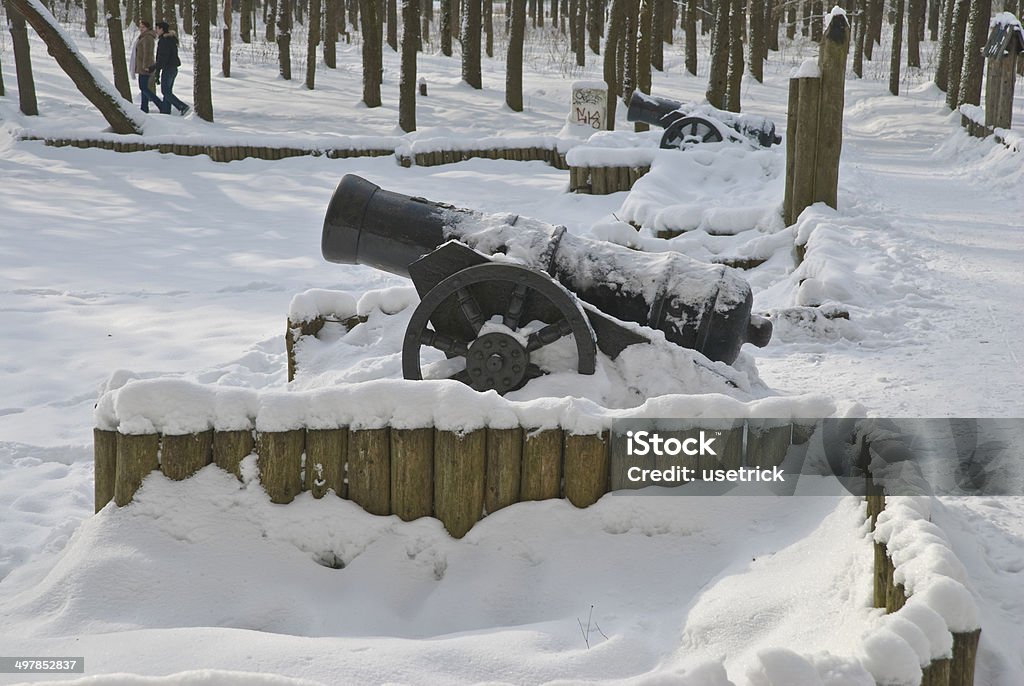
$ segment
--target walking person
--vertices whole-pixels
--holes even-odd
[[[157,74],[161,88],[163,99],[161,110],[164,114],[169,114],[173,105],[181,115],[187,114],[190,109],[188,105],[176,97],[173,93],[173,86],[181,63],[178,54],[178,39],[175,33],[171,31],[167,22],[159,20],[156,24],[156,36],[158,37],[155,62],[151,65],[150,70]]]
[[[157,36],[149,21],[139,20],[138,25],[140,32],[132,48],[130,63],[131,72],[136,75],[141,93],[141,111],[148,113],[150,101],[154,104],[159,112],[163,110],[163,104],[152,89],[150,65],[155,62],[155,53]]]

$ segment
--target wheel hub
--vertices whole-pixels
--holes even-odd
[[[499,332],[492,332],[480,336],[469,345],[466,361],[466,370],[469,376],[470,384],[475,390],[483,391],[492,389],[502,394],[519,387],[524,379],[529,363],[529,355],[523,345],[513,336]]]

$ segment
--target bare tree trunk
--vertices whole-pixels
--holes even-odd
[[[980,104],[984,63],[982,51],[986,45],[991,14],[991,0],[972,0],[969,14],[968,25],[965,31],[964,59],[958,99],[958,104]]]
[[[855,17],[856,35],[853,64],[853,70],[858,78],[863,78],[863,62],[867,25],[866,10],[867,0],[858,0],[860,10]]]
[[[661,40],[667,44],[672,45],[674,40],[674,31],[676,12],[676,4],[674,0],[661,0],[662,10],[662,33]],[[680,5],[684,4],[680,1]]]
[[[730,50],[729,37],[729,20],[730,0],[716,0],[715,7],[715,16],[709,57],[710,65],[709,84],[706,93],[707,100],[714,108],[725,109]]]
[[[446,56],[452,56],[452,0],[440,0],[440,34],[441,52]]]
[[[279,73],[284,80],[291,80],[291,62],[290,45],[292,25],[292,13],[291,4],[294,0],[277,0],[276,40],[279,51]]]
[[[639,17],[639,31],[636,62],[637,68],[637,90],[649,94],[651,90],[651,81],[652,77],[651,68],[652,20],[653,9],[652,5],[654,0],[640,0]],[[649,125],[641,122],[634,122],[634,130],[640,132],[649,130]]]
[[[379,3],[375,0],[360,0],[359,10],[361,26],[362,40],[363,88],[363,103],[370,108],[381,106],[381,98],[380,91],[382,79],[382,30]]]
[[[767,49],[763,57],[767,61],[767,51],[780,51],[779,38],[783,10],[781,0],[767,0],[766,5],[766,21],[768,28],[766,46]]]
[[[812,0],[811,5],[811,15],[810,36],[812,41],[816,43],[820,43],[822,36],[824,5],[822,0]]]
[[[602,19],[604,12],[604,6],[602,0],[585,0],[588,2],[587,15],[587,22],[588,44],[591,54],[600,55],[600,39],[603,34]]]
[[[628,103],[638,83],[637,62],[637,54],[639,30],[638,24],[639,16],[639,0],[628,0],[625,27],[625,40],[623,48],[622,96],[624,103]]]
[[[571,17],[572,24],[570,29],[574,38],[576,61],[576,65],[580,67],[585,66],[585,57],[587,48],[586,43],[586,32],[587,4],[586,0],[577,0],[575,11]]]
[[[756,81],[763,84],[764,76],[764,68],[763,68],[766,38],[765,31],[765,8],[767,3],[763,0],[750,0],[750,36],[749,53],[750,73]]]
[[[901,64],[902,38],[904,20],[904,0],[894,0],[893,11],[894,15],[890,67],[889,90],[892,95],[899,95],[899,90]]]
[[[19,8],[16,0],[6,0],[6,10],[12,42],[18,87],[20,112],[29,116],[35,116],[39,114],[31,60],[30,45],[26,25],[26,20]]]
[[[697,13],[700,6],[699,0],[687,0],[680,10],[684,20],[685,40],[685,69],[692,75],[696,76],[698,65],[697,34]],[[713,42],[712,47],[712,54],[714,54],[715,45]]]
[[[552,26],[555,27],[559,26],[559,0],[551,0],[550,5],[550,14]]]
[[[339,0],[324,0],[323,52],[325,65],[331,69],[335,69],[337,65],[336,60],[336,46],[338,38],[338,17]]]
[[[786,3],[786,34],[788,39],[791,40],[795,39],[797,19],[797,5],[796,0],[790,0],[790,2]]]
[[[944,0],[941,42],[938,52],[938,59],[935,78],[936,85],[943,91],[947,91],[948,85],[953,29],[953,14],[956,0]]]
[[[320,42],[321,34],[321,0],[309,0],[309,6],[308,36],[307,45],[306,68],[306,89],[313,90],[315,86],[315,76],[318,57],[317,48]]]
[[[209,122],[214,121],[211,84],[211,52],[210,19],[214,14],[214,0],[192,0],[194,21],[193,28],[193,92],[194,106],[197,116]]]
[[[186,34],[190,35],[192,34],[194,22],[193,17],[193,8],[190,0],[182,0],[182,25]],[[168,21],[169,25],[171,22],[169,19]]]
[[[462,77],[465,82],[475,89],[482,89],[481,60],[481,40],[482,0],[464,0],[463,27],[461,32],[462,38]]]
[[[252,38],[253,20],[253,12],[254,0],[240,0],[240,23],[239,23],[240,37],[243,43],[247,44],[251,43]]]
[[[177,23],[177,16],[175,0],[156,0],[157,7],[159,18],[168,23],[171,28],[177,32],[178,28]]]
[[[651,56],[650,63],[653,68],[659,71],[664,71],[664,40],[665,10],[666,8],[664,0],[650,0],[653,4],[651,10]]]
[[[929,39],[933,42],[939,41],[939,24],[940,16],[943,12],[943,3],[939,0],[928,0],[928,17],[927,26],[929,33]]]
[[[494,55],[494,34],[493,11],[493,0],[483,0],[483,17],[485,41],[485,53],[491,59]]]
[[[506,103],[511,110],[518,112],[523,111],[523,53],[525,33],[526,13],[526,0],[507,0],[507,7],[511,4],[510,21],[510,31],[506,62]]]
[[[726,109],[735,112],[741,112],[741,88],[744,69],[743,46],[743,32],[745,16],[745,0],[732,0],[731,5],[729,39],[730,47],[726,99]]]
[[[230,78],[231,72],[231,56],[233,19],[232,4],[233,0],[223,0],[223,16],[224,26],[222,30],[222,75],[226,78]]]
[[[950,43],[946,97],[947,106],[954,111],[959,105],[958,101],[960,90],[961,73],[964,60],[963,48],[970,5],[970,0],[949,0],[955,3],[950,29]]]
[[[126,60],[123,30],[118,0],[104,0],[104,9],[107,22],[108,39],[110,46],[114,80],[115,87],[123,98],[132,102],[132,95]]]
[[[386,0],[387,26],[387,43],[396,53],[398,50],[398,37],[397,0]]]
[[[97,19],[97,0],[84,0],[85,18],[85,26],[86,34],[91,38],[95,37],[95,30]]]
[[[402,17],[403,27],[401,49],[401,70],[399,88],[399,128],[408,133],[416,130],[416,96],[417,74],[417,53],[420,43],[420,17],[419,0],[402,0]]]
[[[5,0],[9,17],[12,7],[24,17],[47,46],[48,50],[78,89],[102,114],[115,134],[139,134],[143,132],[142,120],[131,111],[132,103],[122,98],[112,85],[104,81],[98,81],[77,50],[68,40],[53,17],[47,12],[41,13],[27,0]],[[27,60],[17,60],[18,49],[15,45],[16,65],[20,78],[21,63]],[[28,87],[34,96],[34,87]]]
[[[620,46],[624,38],[624,19],[626,11],[627,0],[611,0],[606,43],[603,64],[603,71],[604,79],[608,87],[608,98],[607,125],[609,130],[614,130],[616,108],[619,94],[621,90],[621,74],[618,64]]]
[[[269,42],[276,41],[276,24],[278,13],[278,2],[283,2],[287,0],[264,0],[265,34],[265,40]]]
[[[926,0],[909,0],[908,6],[907,27],[907,67],[920,67],[920,32],[924,17],[922,11],[925,6]]]

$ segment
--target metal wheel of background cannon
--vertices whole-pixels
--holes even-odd
[[[575,339],[578,374],[594,374],[596,362],[596,342],[585,316],[571,294],[562,286],[544,275],[521,266],[510,264],[487,263],[468,267],[444,279],[424,296],[414,312],[407,327],[403,348],[403,374],[406,379],[422,379],[420,348],[426,346],[442,351],[450,358],[465,357],[465,367],[448,377],[466,384],[479,391],[494,390],[501,394],[517,389],[546,371],[531,361],[531,354],[569,335]],[[523,328],[536,322],[544,323],[542,327],[531,331]],[[501,325],[496,325],[490,320],[501,317]]]
[[[660,147],[664,149],[684,149],[692,144],[721,142],[723,138],[721,132],[710,120],[696,116],[687,116],[679,119],[666,128],[661,140]]]

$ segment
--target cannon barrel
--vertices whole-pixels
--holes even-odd
[[[330,202],[323,227],[322,252],[326,260],[337,263],[366,265],[408,277],[409,265],[452,239],[487,256],[502,254],[538,272],[547,273],[585,302],[616,319],[638,323],[662,331],[670,342],[699,351],[710,359],[733,363],[745,341],[763,348],[771,337],[771,322],[751,314],[752,296],[749,285],[730,267],[699,262],[676,252],[646,253],[603,241],[572,235],[562,227],[514,215],[488,215],[387,191],[359,177],[347,174],[340,182]]]
[[[636,90],[631,97],[627,112],[627,120],[633,122],[641,122],[657,126],[665,127],[683,115],[678,111],[683,107],[683,103],[667,98],[649,95]],[[671,115],[676,112],[675,117],[670,117],[668,121],[664,121],[667,115]]]

